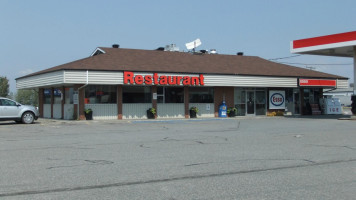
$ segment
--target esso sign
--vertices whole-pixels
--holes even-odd
[[[285,91],[269,91],[269,109],[285,109]]]
[[[274,93],[274,95],[273,93],[270,100],[273,105],[277,106],[281,106],[284,102],[284,96],[282,94],[278,93]]]

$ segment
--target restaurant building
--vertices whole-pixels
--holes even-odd
[[[235,55],[225,55],[207,51],[189,52],[166,51],[161,48],[154,50],[125,49],[113,44],[112,48],[98,47],[89,57],[47,69],[25,76],[16,79],[17,89],[39,89],[39,108],[41,117],[60,119],[84,119],[84,110],[89,108],[93,110],[93,119],[146,119],[148,108],[156,108],[156,118],[189,118],[189,109],[196,106],[199,110],[198,117],[218,117],[219,107],[224,100],[227,107],[236,107],[238,116],[254,116],[265,115],[278,110],[285,114],[296,115],[310,114],[310,104],[318,104],[319,100],[323,95],[323,89],[330,88],[348,88],[348,79],[344,77],[291,66],[270,61],[254,56],[244,56],[242,52]]]

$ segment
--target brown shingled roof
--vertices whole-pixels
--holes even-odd
[[[270,76],[297,77],[332,78],[347,79],[347,78],[335,75],[314,71],[273,62],[254,56],[241,56],[233,55],[211,54],[194,54],[182,52],[175,52],[151,50],[125,49],[121,48],[100,48],[104,53],[75,61],[37,72],[24,77],[60,70],[93,70],[116,71],[128,71],[151,72],[195,73],[210,74],[230,74],[247,75]]]

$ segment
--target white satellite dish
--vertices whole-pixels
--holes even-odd
[[[189,50],[194,49],[202,44],[199,38],[191,42],[185,44],[187,49]]]

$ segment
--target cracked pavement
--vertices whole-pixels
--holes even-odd
[[[289,118],[277,117],[255,118],[215,119],[149,121],[68,121],[40,119],[36,124],[28,125],[0,122],[0,199],[6,199],[352,199],[356,194],[356,121],[329,119]]]

